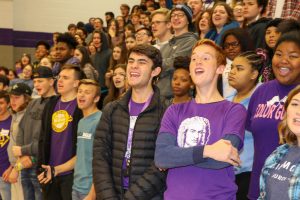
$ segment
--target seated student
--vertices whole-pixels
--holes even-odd
[[[262,56],[253,51],[247,51],[237,56],[233,61],[229,75],[229,85],[235,89],[235,91],[227,97],[227,100],[237,103],[241,104],[247,109],[252,94],[255,90],[257,85],[259,74],[265,60]],[[237,199],[247,199],[249,185],[252,168],[254,152],[254,147],[252,133],[248,131],[245,131],[244,146],[240,153],[240,157],[242,162],[241,166],[235,168],[236,179],[236,183],[238,187]]]
[[[83,113],[83,118],[79,121],[78,125],[77,136],[77,150],[76,161],[74,171],[74,178],[72,190],[72,200],[81,200],[88,196],[94,200],[96,196],[93,184],[92,168],[93,152],[93,144],[95,132],[97,126],[101,116],[102,112],[97,109],[97,103],[100,98],[100,87],[98,83],[94,80],[88,79],[84,79],[79,82],[79,86],[77,94],[77,101],[79,109],[81,109]]]
[[[242,146],[244,137],[246,113],[245,108],[241,105],[224,100],[217,88],[217,84],[218,78],[222,73],[226,63],[225,57],[221,49],[212,40],[202,39],[194,47],[192,53],[190,68],[191,77],[196,87],[196,94],[195,99],[187,103],[171,105],[166,111],[162,120],[156,144],[155,161],[156,166],[163,169],[168,169],[167,182],[167,189],[164,194],[164,200],[213,199],[235,199],[237,189],[234,179],[234,171],[232,165],[237,166],[241,164],[238,151]]]
[[[13,168],[13,164],[12,166],[9,161],[7,149],[8,147],[10,136],[10,129],[12,117],[9,111],[9,101],[10,101],[8,93],[5,91],[0,91],[0,110],[1,108],[0,117],[0,130],[1,128],[0,135],[0,195],[2,198],[2,200],[11,200],[11,185],[9,181],[9,175]]]
[[[275,151],[267,158],[262,169],[260,179],[260,195],[258,199],[261,200],[269,199],[276,200],[288,199],[293,200],[300,199],[300,192],[299,187],[300,181],[299,177],[300,163],[299,157],[300,149],[300,130],[299,126],[300,108],[300,87],[298,84],[298,87],[294,88],[288,95],[286,102],[284,106],[286,113],[283,119],[280,123],[278,129],[281,146],[277,147]]]
[[[215,41],[218,45],[220,45],[222,37],[222,36],[226,30],[228,30],[239,27],[239,23],[234,20],[233,12],[230,6],[227,4],[223,2],[217,2],[212,9],[212,16],[211,16],[213,28],[206,34],[205,38],[208,38]]]
[[[12,86],[16,84],[17,83],[22,83],[27,84],[32,90],[33,88],[33,82],[32,78],[33,70],[33,66],[29,64],[25,66],[22,71],[22,75],[21,73],[20,76],[21,78],[14,79],[10,81],[10,86]]]
[[[181,56],[179,56],[174,59],[174,68],[175,70],[172,78],[172,82],[171,84],[174,97],[171,100],[172,104],[183,103],[190,101],[192,98],[190,90],[193,89],[194,85],[191,79],[189,69],[190,61],[190,57],[186,56],[185,57]]]

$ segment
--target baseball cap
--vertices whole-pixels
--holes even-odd
[[[33,79],[36,78],[51,78],[55,77],[53,75],[52,69],[51,69],[48,67],[42,66],[38,66],[40,67],[35,68],[33,72]]]
[[[24,83],[17,83],[13,85],[9,90],[9,94],[18,95],[23,95],[27,94],[27,95],[31,96],[32,92],[31,88],[26,84]]]

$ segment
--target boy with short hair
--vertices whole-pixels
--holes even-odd
[[[130,50],[127,68],[127,76],[128,83],[131,87],[121,99],[113,102],[105,107],[98,127],[97,127],[95,136],[93,157],[93,177],[97,199],[141,199],[145,200],[156,199],[162,199],[162,194],[165,188],[165,173],[158,170],[153,163],[156,138],[160,123],[165,107],[162,102],[158,88],[152,84],[154,78],[159,75],[161,70],[162,58],[158,49],[150,45],[137,45]]]
[[[21,182],[23,187],[24,199],[38,200],[42,198],[41,188],[37,178],[36,170],[37,172],[36,160],[38,152],[38,142],[41,130],[42,121],[41,121],[44,108],[47,102],[56,95],[54,88],[54,79],[53,74],[51,68],[41,66],[34,69],[33,75],[33,79],[34,87],[41,98],[36,99],[32,100],[28,106],[26,111],[19,125],[19,129],[17,137],[16,145],[12,147],[12,149],[14,156],[19,157],[25,159],[33,160],[32,165],[25,167],[21,172]]]
[[[230,102],[224,99],[219,92],[217,88],[218,77],[222,75],[226,62],[225,57],[220,47],[210,40],[205,39],[199,41],[193,48],[190,66],[190,71],[191,77],[196,87],[196,98],[187,103],[177,104],[171,105],[166,112],[162,120],[156,144],[155,161],[157,167],[168,170],[167,185],[167,189],[164,195],[164,200],[207,199],[235,199],[237,190],[233,166],[238,166],[240,162],[238,150],[242,147],[245,129],[246,111],[242,105]]]
[[[79,109],[81,109],[83,113],[83,118],[79,121],[78,125],[77,138],[77,150],[76,161],[74,171],[74,179],[72,195],[72,200],[82,200],[87,196],[92,199],[96,199],[96,196],[93,184],[92,168],[93,152],[93,146],[95,131],[100,119],[102,112],[97,108],[97,104],[100,99],[100,88],[99,84],[95,81],[90,79],[84,79],[80,81],[78,90],[77,95],[77,101]]]
[[[45,185],[43,192],[46,199],[71,199],[73,180],[73,169],[76,158],[77,128],[78,122],[82,117],[82,111],[78,109],[76,98],[79,81],[84,78],[84,74],[80,67],[72,65],[65,65],[59,73],[57,84],[57,90],[60,95],[52,99],[46,104],[42,118],[42,130],[39,141],[38,166],[41,166],[40,170],[46,172],[39,173],[38,178],[40,183]]]

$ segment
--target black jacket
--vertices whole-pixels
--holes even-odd
[[[131,89],[122,98],[109,104],[104,108],[100,122],[96,130],[94,141],[93,162],[93,180],[98,200],[119,199],[128,199],[132,200],[137,199],[145,200],[150,199],[163,199],[163,193],[165,189],[165,172],[161,172],[155,167],[154,162],[155,143],[160,126],[160,122],[165,109],[164,105],[159,94],[159,90],[155,87],[153,96],[149,105],[137,118],[132,139],[131,160],[131,164],[129,178],[129,188],[125,194],[122,187],[123,183],[122,164],[126,150],[129,126],[129,116],[128,103],[131,97]]]
[[[254,43],[255,50],[257,48],[265,48],[265,34],[267,23],[271,20],[268,18],[263,18],[265,17],[258,19],[257,21],[253,22],[247,26],[247,29],[249,34],[251,38]]]
[[[49,100],[45,106],[42,118],[42,127],[41,134],[39,140],[39,145],[38,162],[38,166],[41,166],[41,164],[45,164],[48,165],[49,163],[50,156],[51,142],[52,122],[52,118],[53,112],[58,101],[60,97],[61,96],[54,96]],[[78,123],[80,119],[81,119],[83,115],[81,110],[77,107],[76,107],[73,115],[72,140],[72,156],[76,156],[77,131]]]

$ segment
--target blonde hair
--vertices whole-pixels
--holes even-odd
[[[297,145],[298,142],[297,139],[296,135],[289,129],[287,122],[287,109],[291,102],[294,96],[300,93],[300,85],[298,86],[289,92],[287,99],[284,106],[285,111],[283,120],[279,123],[278,128],[280,143],[281,144],[287,143],[288,144],[293,145]]]

